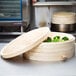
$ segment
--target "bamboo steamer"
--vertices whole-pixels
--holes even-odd
[[[3,48],[0,53],[1,56],[6,59],[18,56],[19,55],[23,54],[24,57],[31,60],[42,61],[57,61],[64,60],[70,58],[74,56],[75,48],[75,37],[69,34],[56,32],[50,32],[49,28],[47,27],[41,27],[43,28],[39,28],[28,32],[23,34],[12,41],[5,46]],[[69,39],[68,41],[62,42],[48,42],[50,43],[46,42],[43,42],[48,36],[52,38],[52,37],[56,36],[60,36],[62,38],[63,36],[67,36]]]
[[[26,53],[24,53],[24,57],[28,58],[26,59],[41,61],[58,61],[67,59],[73,57],[75,52],[75,43],[74,45],[75,41],[75,37],[69,34],[56,32],[51,32],[49,35],[49,37],[60,36],[61,38],[65,36],[66,36],[70,39],[68,41],[62,42],[53,42],[47,43],[49,42],[43,42],[39,45]]]
[[[51,29],[52,31],[56,31],[59,32],[57,31],[62,32],[74,32],[76,29],[75,30],[76,18],[76,14],[72,12],[55,12],[52,17]]]
[[[75,16],[76,14],[72,12],[55,12],[53,15],[52,19],[52,23],[57,24],[74,24],[76,21],[75,20]]]

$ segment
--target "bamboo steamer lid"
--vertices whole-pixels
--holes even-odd
[[[30,50],[38,45],[48,37],[48,33],[50,33],[50,31],[48,27],[41,27],[43,28],[39,28],[28,32],[23,34],[15,39],[13,40],[4,47],[1,51],[1,53],[0,53],[3,58],[5,58],[5,59],[14,57],[24,53]]]

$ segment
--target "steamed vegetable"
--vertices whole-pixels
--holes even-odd
[[[52,42],[52,40],[49,36],[44,42]]]
[[[65,41],[69,40],[69,38],[65,36],[66,37],[64,37],[61,39]]]
[[[59,42],[60,40],[60,36],[55,36],[52,41],[53,42]]]
[[[56,36],[52,38],[50,37],[49,37],[45,40],[43,41],[46,42],[63,42],[69,40],[69,38],[65,36],[61,38],[59,37],[61,36]]]

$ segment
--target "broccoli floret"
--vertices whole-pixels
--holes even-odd
[[[64,37],[61,39],[65,41],[69,40],[69,38],[65,36],[66,37]]]
[[[46,37],[48,38],[42,42],[63,42],[69,40],[69,38],[65,36],[61,38],[59,37],[61,36],[55,36],[55,38],[54,36],[52,40],[50,37]]]
[[[45,42],[52,42],[52,40],[49,36],[46,40],[43,41]]]
[[[60,36],[55,36],[52,41],[53,42],[59,42],[60,40]]]
[[[56,36],[52,39],[60,39],[60,36]]]

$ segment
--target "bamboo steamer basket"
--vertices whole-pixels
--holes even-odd
[[[35,29],[30,31],[26,33],[24,33],[20,36],[13,40],[5,46],[3,47],[0,53],[1,56],[6,59],[12,58],[20,55],[23,54],[23,55],[26,59],[27,56],[27,59],[39,61],[57,61],[64,60],[70,58],[74,56],[75,48],[75,37],[69,34],[56,32],[50,32],[49,28],[47,27],[43,27],[41,28]],[[48,36],[50,37],[59,36],[61,37],[66,36],[70,39],[69,40],[64,42],[53,42],[47,43],[49,42],[43,42]]]
[[[51,29],[52,31],[61,32],[74,32],[76,29],[75,30],[76,20],[76,14],[72,12],[55,12],[52,17]]]
[[[24,52],[24,57],[31,60],[44,61],[59,61],[67,59],[73,57],[75,53],[75,37],[70,34],[55,32],[50,32],[49,37],[53,37],[52,38],[55,36],[60,36],[61,38],[65,36],[66,36],[70,39],[68,41],[62,42],[48,42],[50,43],[46,42],[43,42],[39,45],[31,50],[25,53]]]

